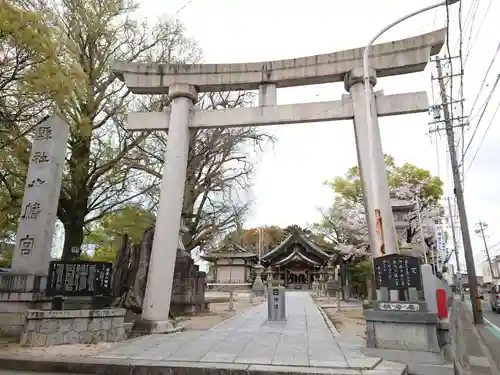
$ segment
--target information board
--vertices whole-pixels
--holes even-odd
[[[415,288],[418,290],[422,290],[422,285],[420,265],[420,259],[412,256],[399,254],[392,254],[379,257],[374,259],[374,270],[377,290],[384,286],[390,290],[398,290],[402,289]]]
[[[111,281],[112,263],[106,262],[84,261],[52,261],[50,264],[47,284],[46,295],[51,297],[56,296],[111,296]]]

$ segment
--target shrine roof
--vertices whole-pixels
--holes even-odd
[[[239,244],[234,242],[230,242],[230,243],[222,245],[222,246],[214,250],[213,253],[252,253],[247,249]]]
[[[256,258],[257,254],[236,243],[232,242],[220,247],[212,251],[207,253],[206,255],[202,255],[201,258],[208,261],[219,259],[225,259],[229,258],[233,259]]]
[[[391,205],[391,209],[394,211],[403,211],[408,210],[408,211],[412,210],[415,207],[416,203],[408,200],[396,199],[391,199],[390,201]]]
[[[284,251],[294,244],[300,244],[309,250],[318,257],[326,262],[331,258],[331,255],[327,253],[323,250],[317,245],[308,239],[297,230],[295,230],[276,247],[270,251],[262,257],[262,261],[271,261],[278,256]],[[302,254],[306,257],[306,255]],[[315,263],[314,261],[311,262]]]
[[[312,259],[299,250],[294,250],[293,252],[286,257],[275,263],[274,264],[275,267],[277,267],[285,265],[294,261],[299,261],[304,262],[308,264],[313,265],[318,267],[323,265],[323,263],[321,262],[316,261]]]

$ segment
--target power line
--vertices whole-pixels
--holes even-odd
[[[474,101],[471,109],[470,112],[471,118],[473,115],[473,111],[483,89],[489,73],[500,51],[500,41],[497,46],[496,50],[490,61],[490,63],[486,72],[484,76],[478,93],[475,100]]]
[[[499,102],[491,119],[481,140],[475,153],[474,154],[472,159],[465,173],[467,173],[475,159],[490,129],[492,124],[493,124],[493,120],[494,120],[500,108],[500,102]]]
[[[448,61],[450,68],[450,95],[452,98],[453,94],[453,68],[451,55],[450,44],[450,13],[449,4],[445,5],[446,11],[446,48],[449,60]],[[451,113],[451,120],[453,120],[453,113]],[[462,2],[462,0],[460,0],[460,5]]]
[[[464,152],[462,154],[462,164],[463,164],[465,157],[466,154],[470,147],[479,127],[486,112],[486,110],[500,79],[500,74],[499,74],[496,79],[494,84],[488,96],[478,121],[471,137]],[[492,124],[490,123],[489,127]]]
[[[175,17],[181,12],[195,0],[190,0],[182,6],[174,13],[172,17]]]
[[[486,237],[484,231],[488,226],[486,223],[479,220],[476,226],[475,232],[481,236],[482,238],[489,266],[492,277],[494,279],[498,278],[500,273],[498,265],[498,263],[495,263],[496,268],[495,266],[497,272],[494,272],[493,266],[492,264],[488,246],[486,239]]]
[[[460,75],[460,85],[459,90],[460,108],[460,112],[459,116],[464,117],[464,92],[463,94],[464,89],[463,78],[464,74],[463,59],[463,39],[462,16],[462,0],[459,3],[459,14],[458,18],[459,30],[459,49]],[[464,150],[464,127],[461,127],[461,136],[462,142],[461,141],[462,150],[462,154]],[[462,167],[462,183],[464,183],[464,178],[463,164]]]
[[[468,49],[464,62],[464,66],[466,64],[469,56],[477,40],[478,35],[479,35],[485,20],[489,12],[493,0],[490,0],[490,1],[486,10],[480,22],[479,23],[479,27],[475,35],[474,40],[473,38],[471,42],[472,34],[472,23],[471,26],[471,32],[469,36],[467,49]],[[474,16],[475,18],[475,14],[474,12]],[[476,10],[477,12],[477,7]]]
[[[469,56],[472,50],[473,44],[471,42],[473,34],[473,30],[474,24],[479,6],[479,0],[474,0],[471,5],[467,13],[466,18],[464,22],[464,29],[469,28],[468,36],[467,41],[467,52],[465,58],[461,58],[462,72],[465,67]],[[465,130],[463,127],[457,144],[457,147],[461,145],[461,152],[463,156],[465,144]],[[491,0],[481,22],[478,30],[475,36],[479,35],[481,29],[488,11],[493,1]],[[463,44],[463,35],[466,34],[461,32],[458,39],[457,44]],[[464,107],[462,102],[461,109],[462,117],[464,113]],[[462,176],[464,173],[464,167],[462,164]],[[461,56],[463,51],[460,51]],[[462,96],[463,94],[463,87],[462,88]],[[468,24],[470,19],[470,25]],[[463,81],[461,85],[463,86]]]
[[[489,249],[493,249],[500,245],[500,241],[498,242],[497,242],[489,247],[491,248]]]

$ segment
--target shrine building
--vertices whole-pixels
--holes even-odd
[[[280,244],[261,257],[260,262],[265,268],[263,279],[281,280],[285,287],[293,289],[310,289],[315,278],[320,276],[322,266],[326,266],[332,256],[320,247],[309,240],[297,230],[293,230]],[[259,261],[259,256],[257,252],[246,249],[240,245],[232,243],[201,257],[211,263],[210,272],[213,282],[218,284],[231,283],[252,283],[254,277],[253,268]]]
[[[232,242],[206,254],[201,256],[203,260],[210,262],[210,268],[208,273],[208,277],[212,282],[220,284],[235,283],[248,283],[252,278],[253,267],[258,261],[258,255],[254,252],[248,250],[236,243]]]

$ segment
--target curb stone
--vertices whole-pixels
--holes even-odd
[[[57,361],[53,358],[37,359],[26,356],[12,356],[7,358],[0,358],[0,369],[8,370],[45,372],[72,374],[121,375],[240,375],[269,375],[273,374],[296,375],[408,375],[407,370],[399,363],[387,361],[382,361],[376,368],[369,370],[336,368],[269,365],[251,364],[182,362],[159,361],[155,363],[145,360],[128,361],[124,360],[74,357]]]
[[[328,327],[332,335],[332,336],[337,337],[340,335],[334,324],[330,319],[322,307],[318,304],[316,304],[317,307],[321,314],[323,319]]]

